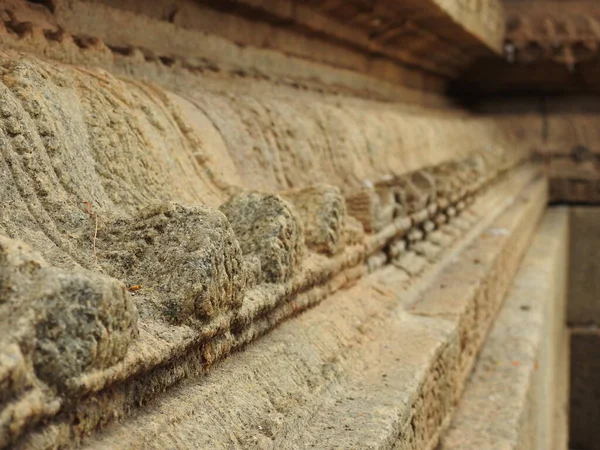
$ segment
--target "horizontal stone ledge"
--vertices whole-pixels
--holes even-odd
[[[479,358],[452,419],[449,429],[441,439],[440,450],[468,449],[567,449],[567,414],[569,355],[569,338],[565,323],[567,263],[569,224],[568,210],[562,208],[548,210],[516,275],[504,304],[482,348]]]
[[[67,441],[86,434],[151,399],[182,379],[201,375],[213,363],[336,292],[357,282],[364,272],[365,247],[358,225],[343,239],[341,223],[326,220],[334,215],[307,207],[316,192],[326,211],[334,211],[342,219],[344,199],[336,188],[316,189],[313,170],[300,171],[309,178],[288,181],[299,158],[322,162],[331,156],[329,167],[317,176],[349,189],[368,185],[395,214],[380,214],[378,226],[406,214],[414,230],[386,230],[376,249],[385,251],[384,264],[397,260],[409,282],[437,261],[439,251],[462,238],[472,226],[488,217],[489,208],[470,207],[470,200],[484,193],[492,177],[501,181],[506,174],[518,185],[536,174],[530,167],[514,167],[525,155],[502,123],[448,112],[414,116],[393,105],[378,105],[397,119],[392,122],[381,121],[369,106],[368,115],[347,114],[348,127],[343,129],[320,116],[330,116],[328,107],[312,115],[327,145],[306,145],[305,135],[291,133],[297,141],[269,142],[267,161],[294,154],[280,173],[289,185],[285,193],[308,220],[304,219],[305,245],[324,253],[308,255],[306,267],[299,266],[302,241],[291,207],[274,193],[286,186],[266,184],[261,195],[247,195],[242,191],[259,188],[221,174],[233,170],[233,154],[250,180],[263,181],[268,171],[248,169],[252,162],[261,167],[259,154],[247,144],[220,145],[209,136],[244,136],[234,132],[219,132],[217,126],[199,126],[208,118],[195,108],[180,110],[170,103],[170,93],[132,80],[117,79],[105,72],[51,63],[9,51],[1,51],[1,65],[5,70],[0,125],[3,156],[0,161],[2,201],[8,205],[0,225],[0,233],[28,244],[50,265],[69,271],[75,267],[101,271],[123,283],[81,281],[82,289],[54,289],[86,302],[88,291],[106,301],[96,308],[107,335],[99,325],[96,336],[66,325],[62,328],[82,336],[86,346],[85,359],[73,370],[54,371],[41,362],[31,368],[32,345],[21,345],[24,364],[8,369],[13,374],[24,368],[31,383],[40,383],[40,395],[33,400],[26,389],[3,388],[0,396],[10,397],[1,413],[20,410],[20,420],[2,419],[0,447],[11,444],[36,429],[52,439]],[[291,233],[287,252],[277,251],[278,230],[269,227],[277,221],[267,220],[257,236],[237,218],[248,218],[244,207],[226,208],[231,221],[214,209],[234,192],[261,206],[266,218],[277,216]],[[241,111],[234,105],[249,97],[221,96],[230,106],[220,117],[239,131],[257,129],[242,118],[261,117],[267,130],[280,125],[282,133],[298,121],[252,114],[252,108]],[[139,316],[118,326],[129,331],[113,353],[113,321],[122,321],[122,314],[103,313],[131,296]],[[357,146],[349,146],[346,130],[369,117],[374,131]],[[50,324],[65,311],[45,300],[44,293],[32,288],[29,303],[46,305]],[[17,323],[26,313],[12,314],[12,304],[24,305],[23,295],[9,293],[9,304],[1,298],[7,324]],[[64,338],[43,330],[37,333],[48,337],[44,353],[51,356]],[[99,110],[97,100],[110,98],[111,108]],[[243,296],[243,275],[248,267],[248,296]],[[274,270],[261,275],[261,256]],[[314,216],[325,218],[316,229],[308,229]],[[0,271],[18,273],[18,264],[10,263]],[[37,328],[33,318],[26,328],[32,337]],[[338,253],[340,240],[348,244],[348,253]],[[21,285],[35,285],[36,277],[27,277]],[[237,247],[244,240],[248,254],[241,254]],[[305,97],[306,107],[313,108],[316,99]],[[462,165],[462,158],[472,154],[471,164]],[[11,324],[8,342],[17,341]],[[45,432],[60,425],[58,436]],[[353,100],[345,99],[359,111],[364,111]],[[260,283],[267,278],[287,283]],[[44,270],[40,277],[48,278],[54,272]],[[259,249],[246,244],[269,243]],[[335,153],[330,142],[339,137]],[[75,126],[66,128],[63,115]],[[288,100],[277,99],[276,104],[282,107]],[[405,250],[415,257],[401,258]],[[217,97],[206,92],[198,98]],[[439,188],[430,183],[439,177]],[[69,98],[81,106],[74,109]],[[424,173],[406,174],[414,169]]]
[[[122,423],[115,423],[85,443],[88,448],[163,448],[170,445],[179,448],[294,448],[313,445],[317,448],[424,448],[435,442],[459,395],[489,325],[504,296],[546,203],[546,183],[541,178],[530,183],[519,193],[510,194],[513,183],[507,182],[490,191],[485,205],[476,201],[472,208],[482,219],[475,234],[466,233],[461,243],[446,251],[437,264],[429,264],[420,277],[413,279],[403,270],[390,266],[375,272],[346,290],[335,293],[317,307],[279,326],[275,331],[244,351],[215,366],[201,381],[190,379],[160,396]],[[440,294],[440,280],[447,280],[454,295],[450,297]],[[464,325],[471,323],[478,310],[485,312],[470,332]]]
[[[210,340],[203,334],[195,337],[181,333],[173,342],[164,342],[151,335],[147,325],[140,323],[140,338],[135,340],[126,359],[108,369],[90,372],[71,381],[68,398],[69,403],[62,406],[63,414],[59,414],[51,421],[62,430],[57,439],[62,439],[72,433],[76,436],[103,425],[114,418],[129,414],[132,407],[147,402],[172,385],[186,378],[192,378],[206,373],[212,364],[271,330],[283,320],[317,304],[340,289],[352,285],[364,275],[363,266],[359,265],[341,272],[326,283],[298,295],[261,313],[250,323],[240,329],[218,335],[214,334]],[[515,169],[512,173],[502,175],[493,188],[485,192],[462,214],[427,237],[432,246],[437,245],[439,250],[457,253],[468,241],[492,221],[514,198],[519,191],[540,173],[534,166],[525,165]],[[397,262],[402,268],[402,275],[405,283],[412,283],[424,274],[429,277],[439,269],[439,253],[434,257],[427,258],[412,252],[412,263],[401,257]],[[57,444],[53,435],[43,434],[53,445]],[[37,439],[35,433],[23,440]],[[255,293],[265,295],[270,293],[263,290]],[[39,430],[47,429],[49,425],[42,425]],[[418,243],[413,251],[420,252]],[[85,394],[80,402],[75,400]]]
[[[58,0],[52,13],[40,5],[15,2],[6,6],[10,20],[0,21],[0,41],[5,47],[33,53],[72,64],[104,67],[114,73],[118,71],[127,76],[151,78],[160,83],[173,78],[178,86],[186,76],[200,77],[203,83],[226,76],[243,82],[273,80],[288,86],[301,86],[314,90],[341,91],[387,99],[392,98],[447,106],[451,103],[442,96],[446,78],[432,72],[435,67],[447,75],[458,75],[458,70],[471,60],[456,48],[456,43],[436,39],[437,43],[445,47],[446,54],[439,48],[433,48],[438,55],[439,64],[421,55],[417,58],[422,67],[428,65],[429,72],[415,68],[416,57],[400,65],[396,53],[409,56],[406,46],[391,51],[389,44],[379,58],[372,59],[373,49],[365,48],[370,42],[367,31],[347,26],[305,5],[294,5],[307,12],[311,22],[321,22],[327,33],[305,28],[299,33],[296,26],[284,27],[234,14],[219,11],[200,2],[157,0],[141,12],[134,1],[106,1],[98,2]],[[339,40],[333,28],[322,23],[322,19],[342,30],[351,41]],[[160,10],[165,8],[178,11],[170,21]],[[364,47],[353,42],[358,38]]]

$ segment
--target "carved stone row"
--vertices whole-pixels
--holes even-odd
[[[0,42],[8,48],[34,53],[67,63],[100,66],[113,70],[122,63],[128,76],[146,62],[155,67],[138,72],[151,77],[156,69],[193,75],[226,75],[237,79],[273,80],[296,88],[355,92],[362,89],[380,91],[376,96],[384,98],[399,87],[393,84],[407,75],[440,84],[440,77],[432,72],[455,75],[471,59],[453,42],[443,39],[414,25],[400,24],[401,31],[412,36],[415,30],[427,39],[435,39],[436,46],[427,41],[438,56],[439,61],[433,61],[431,56],[413,55],[409,47],[377,44],[367,32],[328,17],[309,5],[286,2],[293,10],[303,9],[305,14],[293,14],[293,19],[282,17],[290,25],[289,29],[258,20],[266,4],[248,8],[251,19],[227,14],[201,2],[163,2],[143,15],[130,15],[131,2],[97,2],[54,0],[52,8],[32,2],[9,2],[0,8]],[[296,56],[299,67],[307,68],[302,59],[317,60],[333,68],[341,61],[356,73],[348,77],[349,82],[333,88],[317,80],[321,71],[314,71],[315,77],[295,77],[299,71],[285,67],[291,63],[288,55]],[[305,46],[294,45],[294,20],[310,32],[301,34],[310,43]],[[374,67],[366,67],[373,45],[388,55]],[[397,64],[397,59],[426,66],[432,74],[416,73]],[[370,85],[366,75],[382,77],[385,89]],[[283,59],[275,71],[272,65],[274,44]],[[253,56],[237,56],[240,49],[234,42],[242,42]],[[162,8],[178,10],[171,21],[159,12]],[[267,38],[271,40],[266,56],[259,56]],[[117,38],[106,30],[121,28],[122,35]],[[152,33],[134,31],[152,26]],[[83,16],[89,17],[84,25],[77,19]],[[341,43],[349,38],[352,49]],[[267,62],[269,68],[261,67],[260,61]],[[271,17],[271,13],[266,11],[265,18]],[[388,30],[387,24],[382,24],[382,29]],[[197,46],[191,42],[203,42]]]
[[[572,69],[576,64],[597,59],[600,43],[600,16],[596,7],[592,6],[591,11],[554,4],[550,4],[541,11],[536,10],[529,12],[518,8],[509,14],[507,29],[507,43],[504,49],[509,60],[525,63],[543,60],[551,60],[567,66]]]
[[[453,239],[434,231],[458,213],[487,180],[480,157],[475,156],[461,163],[451,163],[380,182],[369,191],[367,206],[361,210],[355,196],[350,196],[348,204],[337,188],[321,185],[284,192],[280,195],[241,191],[220,207],[221,212],[210,208],[169,203],[147,208],[132,217],[115,217],[98,228],[96,255],[99,269],[112,277],[85,270],[68,271],[51,267],[22,242],[4,237],[0,238],[0,308],[5,328],[11,332],[3,336],[3,352],[0,356],[0,431],[0,448],[12,442],[27,428],[59,411],[63,393],[71,392],[76,380],[92,370],[101,373],[124,359],[138,332],[138,311],[132,299],[136,294],[134,285],[128,289],[119,279],[130,285],[133,279],[141,284],[152,305],[140,304],[142,321],[155,320],[217,330],[211,339],[218,343],[218,336],[234,323],[241,330],[280,305],[294,301],[295,293],[327,283],[349,267],[362,265],[368,256],[371,270],[386,263],[395,263],[412,275],[418,275],[426,259],[431,259]],[[14,416],[26,402],[31,402],[31,392],[36,392],[39,414],[29,414],[18,423]],[[272,304],[249,314],[245,301],[265,301],[260,296],[274,288]],[[305,266],[316,258],[333,261],[319,270]],[[359,222],[347,214],[359,213],[357,218],[375,234],[365,235]],[[228,344],[210,358],[222,357],[234,347]],[[384,255],[380,265],[372,262],[377,255]],[[389,227],[401,222],[402,226],[397,227],[390,233]],[[339,265],[340,258],[350,262]]]
[[[153,19],[154,32],[159,36],[168,27],[176,26],[190,33],[210,33],[247,46],[274,48],[281,52],[306,58],[312,49],[313,60],[332,65],[338,60],[353,70],[362,69],[356,62],[375,52],[390,61],[386,66],[391,68],[399,62],[424,68],[431,72],[452,76],[469,62],[474,48],[481,52],[487,47],[499,51],[503,34],[503,17],[500,0],[487,0],[471,8],[472,2],[461,0],[444,1],[434,0],[408,1],[400,5],[390,0],[371,5],[361,1],[352,1],[324,4],[318,1],[283,0],[277,5],[255,0],[223,1],[173,2],[156,0],[155,8],[145,9],[144,20]],[[79,27],[74,42],[78,47],[87,48],[99,45],[99,40],[94,37],[94,26],[110,28],[103,22],[117,19],[107,11],[120,11],[124,16],[131,11],[138,12],[135,3],[104,1],[94,5],[63,0],[49,2],[27,7],[8,4],[3,15],[5,26],[20,37],[43,31],[49,39],[59,40],[65,37],[65,30],[79,25],[77,15],[103,15],[102,20],[87,20],[87,33]],[[162,57],[168,65],[187,51],[193,58],[202,53],[173,40],[168,45],[159,37],[157,42],[146,38],[143,33],[138,33],[136,41],[147,51],[157,46]],[[303,30],[301,37],[309,43],[298,47],[287,43],[299,27]],[[116,38],[111,46],[126,51],[127,30],[123,30],[120,38]],[[419,42],[419,46],[405,45],[408,40]],[[271,26],[275,18],[282,23],[277,26]],[[173,11],[168,15],[162,14],[163,9]],[[37,32],[40,22],[46,26]]]
[[[518,148],[498,139],[490,150],[478,146],[504,131],[484,124],[425,115],[407,120],[406,132],[395,129],[394,124],[406,125],[401,114],[388,122],[377,119],[374,104],[360,148],[328,139],[349,132],[360,119],[350,106],[332,123],[318,121],[334,108],[317,108],[309,98],[300,98],[298,111],[290,107],[290,116],[262,115],[258,99],[218,97],[206,92],[206,108],[211,105],[222,134],[198,111],[182,100],[174,106],[169,92],[131,79],[119,80],[104,71],[54,64],[3,51],[0,72],[0,235],[6,236],[0,258],[0,308],[3,330],[0,365],[0,448],[30,439],[54,439],[41,422],[63,427],[56,439],[82,435],[114,418],[113,406],[123,413],[180,380],[202,373],[214,362],[276,327],[279,323],[364,276],[368,257],[382,254],[381,264],[394,263],[413,275],[449,241],[441,229],[458,214],[485,182],[495,177],[503,163],[518,161]],[[373,183],[364,181],[363,198],[354,191],[361,178],[387,171],[399,173],[469,151],[473,156],[461,162],[450,162],[407,174],[385,176]],[[324,162],[326,170],[316,176],[292,178],[299,160]],[[295,120],[302,115],[320,125],[289,141],[281,137],[296,130],[285,119]],[[276,158],[290,158],[276,176],[282,182],[257,186]],[[447,145],[410,166],[403,160],[414,148],[432,150],[440,143]],[[285,102],[267,98],[264,104],[275,110]],[[433,131],[424,142],[412,128]],[[275,131],[279,140],[254,148]],[[242,109],[241,101],[250,101],[257,109]],[[43,258],[33,255],[21,241],[43,254]],[[225,147],[223,135],[239,138]],[[338,187],[317,183],[330,177]],[[473,137],[463,147],[460,136]],[[256,190],[238,187],[253,182]],[[368,160],[356,156],[371,150]],[[242,163],[230,165],[232,154]]]
[[[366,186],[347,198],[349,214],[355,216],[363,225],[365,231],[373,233],[381,232],[396,221],[407,217],[414,223],[421,224],[429,219],[439,223],[445,223],[443,216],[437,217],[438,212],[459,204],[461,200],[474,193],[491,177],[487,172],[494,173],[486,165],[484,157],[478,154],[460,162],[451,162],[398,177],[389,177],[372,185]]]

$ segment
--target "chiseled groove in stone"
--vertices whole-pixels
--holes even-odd
[[[514,279],[505,303],[484,343],[477,362],[453,417],[449,430],[442,436],[440,450],[508,448],[520,450],[566,448],[566,413],[559,401],[566,401],[567,384],[561,378],[568,365],[565,349],[568,345],[568,333],[565,327],[566,260],[568,240],[568,211],[564,209],[550,209],[546,213],[530,247]],[[552,441],[555,436],[560,441]]]
[[[148,448],[161,448],[166,444],[181,448],[200,448],[204,446],[236,448],[292,448],[313,443],[318,448],[391,448],[399,435],[403,438],[398,448],[416,450],[434,442],[460,392],[464,376],[460,352],[460,316],[424,315],[425,303],[419,303],[422,313],[414,315],[402,311],[404,304],[415,304],[415,297],[430,296],[416,285],[406,288],[404,277],[397,272],[368,276],[356,286],[333,296],[331,300],[283,325],[244,352],[234,355],[211,371],[202,383],[189,381],[160,397],[128,422],[113,425],[89,442],[89,448],[100,449],[118,445],[122,448],[144,445]],[[485,233],[474,241],[457,261],[447,260],[442,273],[452,272],[457,267],[471,268],[473,255],[483,256],[493,250],[496,255],[507,248],[523,252],[544,203],[546,184],[539,180],[527,187],[490,229],[508,227],[511,234],[494,240],[493,248],[486,242],[491,238]],[[495,277],[494,264],[518,264],[518,260],[507,261],[495,257],[480,275],[490,282],[490,289],[507,287]],[[476,292],[462,288],[459,297],[464,304],[477,302]],[[436,407],[442,407],[433,417],[426,413]],[[442,384],[435,374],[445,376]]]

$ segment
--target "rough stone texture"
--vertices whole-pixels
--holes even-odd
[[[142,286],[144,291],[155,290],[158,306],[168,320],[180,323],[191,317],[205,322],[240,308],[245,292],[246,279],[240,247],[232,230],[224,216],[214,209],[198,206],[194,207],[171,203],[166,203],[153,207],[148,207],[132,218],[115,219],[103,229],[99,230],[98,239],[101,244],[98,251],[99,263],[105,272],[122,279],[130,286]]]
[[[131,341],[136,335],[137,312],[122,283],[116,280],[96,275],[71,273],[67,274],[59,270],[48,270],[42,279],[35,280],[31,283],[44,287],[35,301],[40,304],[41,312],[35,323],[36,333],[36,349],[34,353],[34,365],[38,376],[51,385],[61,386],[67,380],[82,373],[86,370],[109,367],[123,358]]]
[[[337,253],[344,237],[341,235],[345,232],[347,215],[345,200],[339,188],[327,185],[316,185],[299,190],[285,191],[280,194],[292,203],[302,221],[305,243],[311,249],[320,253],[333,254]]]
[[[417,449],[432,448],[458,397],[468,371],[463,372],[463,364],[472,364],[475,355],[461,345],[461,324],[469,315],[470,307],[455,311],[457,315],[441,315],[426,302],[436,297],[430,290],[458,270],[467,273],[473,266],[472,259],[507,253],[508,259],[493,257],[482,263],[478,276],[489,289],[483,297],[470,287],[472,282],[462,278],[456,280],[455,302],[491,311],[482,321],[482,329],[489,324],[510,282],[496,275],[516,268],[543,209],[546,187],[540,179],[522,192],[512,178],[473,204],[470,214],[476,215],[481,222],[425,269],[423,277],[412,277],[392,266],[387,266],[345,290],[336,293],[317,307],[283,324],[244,352],[233,355],[213,370],[199,383],[191,380],[157,399],[128,421],[114,424],[87,442],[90,449],[147,447],[151,448],[175,447],[276,448],[390,448]],[[490,237],[487,230],[506,227],[511,234]]]
[[[228,219],[239,242],[243,255],[254,255],[260,260],[261,268],[261,281],[274,283],[287,281],[298,272],[303,258],[304,248],[302,223],[297,213],[292,205],[277,195],[253,193],[241,193],[234,196],[227,202],[221,205],[220,209]]]
[[[23,324],[14,328],[13,335],[19,340],[29,336],[29,342],[20,342],[25,348],[35,345],[32,355],[36,374],[51,385],[62,387],[68,379],[88,369],[110,366],[124,357],[129,344],[136,334],[137,312],[123,284],[114,279],[85,271],[67,272],[49,266],[24,243],[1,237],[0,242],[1,285],[4,329],[9,330],[9,323]]]
[[[7,0],[0,9],[0,235],[26,242],[49,262],[0,287],[17,285],[18,302],[11,292],[2,321],[22,316],[24,337],[10,335],[0,349],[0,447],[45,448],[80,446],[106,426],[119,435],[119,444],[90,440],[90,446],[123,447],[140,445],[197,448],[218,446],[295,448],[305,444],[357,447],[402,445],[415,450],[433,442],[448,418],[475,355],[545,201],[544,186],[532,165],[520,166],[534,142],[526,134],[539,118],[475,116],[440,97],[446,82],[437,73],[453,76],[482,46],[471,20],[483,20],[486,10],[471,11],[465,2],[382,2],[366,16],[353,0],[338,7],[306,1],[291,12],[279,3],[246,0],[230,12],[231,2],[192,2],[84,1],[20,2]],[[463,272],[472,271],[471,257],[483,261],[477,274],[492,293],[477,289],[476,279],[460,279],[462,312],[448,320],[431,284],[458,259]],[[223,375],[224,358],[280,325],[270,347],[255,354],[254,343],[241,357],[245,365]],[[400,17],[402,29],[425,46],[381,45],[396,39],[392,25]],[[499,216],[512,235],[478,236]],[[428,74],[396,65],[401,56],[428,66]],[[303,31],[274,22],[289,13]],[[361,412],[369,419],[362,435],[348,432],[357,429]],[[487,311],[475,327],[472,311]],[[235,44],[213,34],[237,36]],[[156,408],[171,404],[163,417]]]
[[[45,417],[56,413],[58,398],[54,394],[64,392],[72,378],[80,376],[87,371],[109,367],[122,360],[127,352],[130,344],[137,335],[137,311],[124,285],[117,280],[103,275],[81,270],[68,272],[50,266],[24,243],[0,236],[0,327],[3,331],[0,341],[2,352],[0,359],[0,404],[2,408],[0,415],[0,446],[4,447],[18,437],[24,430]]]
[[[566,306],[569,211],[562,208],[547,212],[522,263],[502,308],[485,342],[448,430],[441,439],[440,450],[463,449],[518,449],[527,450],[568,449],[568,360],[569,336],[565,320]]]
[[[214,335],[219,329],[206,329],[198,339],[189,341],[192,336],[189,331],[161,328],[147,316],[140,337],[135,343],[135,351],[129,353],[123,364],[82,378],[75,383],[76,391],[85,392],[106,389],[101,397],[106,404],[102,409],[98,409],[95,402],[96,397],[92,396],[89,401],[82,402],[72,420],[78,424],[73,431],[76,435],[107,421],[113,414],[123,414],[122,409],[129,410],[131,401],[140,402],[144,399],[151,398],[166,385],[192,374],[204,373],[206,365],[197,363],[199,356],[209,364],[216,359],[221,358],[237,346],[245,344],[255,336],[263,333],[299,308],[303,308],[321,300],[328,292],[333,293],[346,283],[356,279],[356,275],[349,274],[344,274],[341,283],[335,277],[322,295],[319,290],[306,296],[298,296],[290,304],[283,304],[284,309],[276,309],[263,321],[252,322],[255,309],[270,299],[270,292],[263,288],[255,290],[245,299],[244,306],[240,311],[239,317],[245,317],[241,324],[251,323],[240,336],[233,336],[226,334],[212,340],[201,340]],[[173,359],[173,355],[180,355],[188,347],[188,359],[168,364],[162,369],[155,371],[153,377],[146,377],[144,389],[136,389],[136,396],[132,397],[127,393],[132,391],[132,384],[126,383],[107,389],[105,388],[116,381],[122,381],[132,377],[131,383],[135,383],[133,376],[148,369],[148,365],[164,364]],[[53,445],[61,441],[51,435],[34,434],[23,441],[27,445],[37,442],[47,442],[42,445]],[[520,178],[514,179],[511,184],[515,188],[525,181],[531,177],[531,171],[525,170]],[[147,303],[143,289],[135,294],[141,306]],[[68,435],[69,423],[62,423],[60,435]],[[486,200],[483,204],[495,205],[499,202]],[[175,230],[179,224],[188,222],[174,220]],[[286,299],[284,291],[282,296],[278,292],[275,298]],[[102,246],[97,253],[102,261]],[[190,344],[199,349],[191,352]],[[189,212],[189,208],[175,207]],[[505,194],[500,193],[498,198],[504,198]],[[127,222],[123,222],[124,227],[127,231]],[[167,220],[167,225],[174,226]]]
[[[405,216],[395,218],[376,235],[364,236],[356,218],[348,217],[335,255],[302,257],[305,238],[295,208],[275,194],[237,194],[223,207],[230,221],[214,210],[189,204],[217,206],[244,184],[260,186],[272,192],[291,187],[301,190],[328,177],[336,181],[340,190],[353,190],[365,176],[389,181],[388,173],[426,166],[431,155],[415,152],[409,161],[395,155],[391,148],[367,159],[360,153],[377,146],[387,131],[376,119],[364,127],[366,140],[352,148],[353,162],[344,148],[346,141],[336,141],[337,150],[312,141],[310,146],[299,145],[314,129],[289,134],[284,113],[289,97],[265,96],[270,111],[281,111],[258,127],[247,117],[256,117],[257,97],[239,97],[254,109],[245,109],[238,99],[207,91],[193,101],[224,106],[210,109],[212,120],[198,105],[154,86],[128,79],[120,80],[102,71],[74,68],[5,52],[3,56],[3,118],[2,201],[12,206],[1,210],[0,230],[34,245],[50,262],[65,269],[80,270],[81,266],[115,275],[126,282],[141,314],[140,334],[122,362],[70,380],[76,394],[77,410],[63,420],[59,435],[29,434],[24,442],[44,441],[57,446],[73,433],[75,440],[188,376],[202,375],[215,361],[260,336],[286,318],[316,304],[361,276],[366,250],[375,252],[411,229],[413,223]],[[506,137],[497,153],[514,165],[526,155],[510,144],[512,133],[486,120],[473,128],[474,121],[450,114],[438,123],[452,136],[457,125],[484,138],[495,129]],[[294,99],[320,127],[323,140],[332,140],[358,122],[354,115],[340,109],[336,122],[323,121],[321,115],[338,107],[325,100],[322,111],[312,96]],[[412,148],[436,144],[439,138],[422,140],[418,136],[434,119],[404,115],[412,123],[404,131],[402,144]],[[279,142],[264,141],[259,131],[281,126],[293,140],[283,152]],[[329,160],[322,171],[296,171],[296,161],[311,160],[313,165]],[[242,142],[254,142],[266,153],[252,156],[244,153]],[[452,158],[467,151],[457,145],[440,147]],[[437,211],[427,208],[413,213],[420,224]],[[268,168],[264,161],[288,159],[293,150],[299,152],[284,165]],[[446,204],[448,218],[457,215],[454,207]],[[243,293],[244,282],[253,290]],[[355,101],[348,99],[348,108],[352,109]],[[376,156],[390,158],[383,164]],[[401,114],[391,109],[384,114]],[[411,234],[425,237],[420,230]],[[143,380],[144,387],[133,389]]]

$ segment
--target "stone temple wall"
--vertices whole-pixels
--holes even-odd
[[[447,85],[476,57],[500,52],[504,17],[499,1],[473,7],[468,1],[384,2],[366,11],[362,2],[162,1],[156,3],[60,0],[36,2],[7,1],[0,8],[0,448],[167,448],[300,448],[310,442],[323,448],[433,448],[450,422],[493,320],[517,272],[548,201],[543,165],[531,158],[543,141],[545,119],[536,113],[475,114],[444,95]],[[556,226],[546,233],[558,236],[566,229]],[[559,248],[547,258],[562,258]],[[551,357],[543,370],[554,370]],[[555,316],[541,314],[541,324]]]

